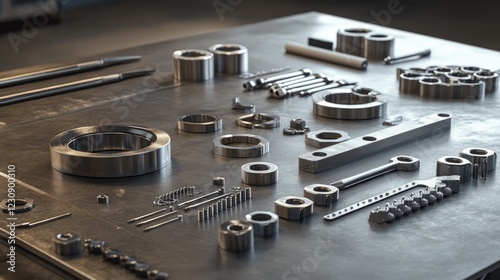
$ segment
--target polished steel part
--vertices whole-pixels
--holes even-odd
[[[338,181],[331,183],[331,185],[336,187],[340,189],[345,189],[352,186],[371,179],[385,174],[394,171],[414,171],[419,170],[420,166],[420,159],[409,156],[404,155],[400,155],[390,159],[389,163],[373,169]]]
[[[422,58],[430,56],[431,52],[431,50],[430,49],[426,49],[426,50],[415,53],[410,54],[398,57],[393,57],[389,56],[385,58],[384,59],[384,63],[389,65],[404,62],[421,59]]]
[[[242,165],[241,170],[241,174],[242,182],[246,184],[251,185],[263,186],[275,184],[278,180],[278,167],[274,164],[266,162],[253,162]]]
[[[24,212],[26,211],[30,211],[34,206],[34,200],[29,198],[22,198],[8,199],[9,198],[2,200],[0,203],[0,208],[2,212],[7,213],[11,212],[16,213]]]
[[[159,219],[173,215],[179,212],[177,211],[179,210],[175,210],[158,216],[157,216],[147,220],[137,223],[136,226],[141,226],[147,223],[149,223],[153,221],[155,221]]]
[[[55,251],[58,255],[65,256],[72,256],[77,255],[81,252],[82,244],[81,238],[78,234],[70,232],[62,232],[64,233],[59,233],[55,235],[54,239],[53,239],[55,247]]]
[[[289,79],[295,77],[304,77],[308,76],[312,74],[311,70],[307,68],[306,68],[296,71],[279,75],[266,78],[260,78],[256,80],[252,80],[247,82],[243,84],[243,88],[246,90],[263,89],[264,87],[265,89],[267,84],[276,82],[282,80]]]
[[[222,194],[219,196],[213,198],[207,199],[209,200],[202,201],[198,203],[189,205],[184,208],[185,211],[188,211],[192,209],[202,205],[205,204],[218,200],[222,199],[231,195],[233,193],[225,193],[227,194]]]
[[[308,153],[299,156],[299,168],[307,172],[316,173],[337,167],[360,159],[400,144],[413,141],[439,133],[450,129],[451,125],[451,115],[444,113],[439,114],[434,114],[403,123],[397,126],[389,127],[367,135],[349,140],[349,141]]]
[[[247,128],[258,128],[269,129],[279,127],[281,123],[280,121],[280,117],[276,115],[272,115],[263,113],[255,113],[251,114],[248,114],[236,117],[236,125]]]
[[[339,198],[339,189],[333,186],[320,184],[315,184],[304,187],[304,196],[312,201],[315,205],[326,206],[330,206],[334,202],[336,202]]]
[[[275,235],[279,232],[279,217],[274,213],[267,211],[255,211],[245,215],[245,220],[253,224],[254,231],[254,235],[259,236],[269,237]]]
[[[262,137],[256,135],[248,134],[229,134],[218,137],[213,140],[213,146],[212,151],[216,154],[228,157],[246,158],[251,157],[258,157],[263,155],[269,152],[269,141]],[[248,146],[230,146],[235,143],[242,144],[248,144]]]
[[[168,210],[167,208],[164,208],[162,209],[148,213],[144,215],[138,216],[140,217],[133,218],[127,221],[127,223],[131,223],[138,220],[154,215]]]
[[[178,123],[178,128],[183,131],[204,133],[207,132],[213,132],[218,130],[222,128],[222,121],[219,117],[211,115],[205,114],[193,114],[191,115],[186,115],[179,118]]]
[[[216,73],[235,74],[239,74],[248,72],[248,50],[245,46],[238,44],[216,44],[209,47],[209,51],[214,54],[214,68]]]
[[[192,49],[188,49],[184,50],[178,50],[173,53],[173,59],[174,75],[175,79],[183,81],[192,81],[196,82],[209,80],[213,78],[214,74],[214,59],[212,53],[204,50]]]
[[[383,200],[408,190],[418,187],[425,188],[429,188],[434,187],[438,184],[443,183],[450,188],[459,189],[460,183],[460,176],[441,176],[426,180],[420,180],[412,182],[391,190],[371,197],[367,199],[334,212],[324,216],[324,219],[328,221],[332,221],[336,219],[368,206],[379,202]],[[411,203],[414,200],[407,200]],[[420,204],[416,207],[423,207]]]
[[[436,175],[439,176],[455,175],[459,175],[462,182],[470,181],[472,174],[472,164],[468,159],[452,156],[446,156],[438,159],[436,167]]]
[[[106,195],[98,195],[97,198],[97,202],[101,204],[105,204],[109,203],[109,197]]]
[[[306,121],[299,118],[295,118],[290,120],[290,127],[288,128],[283,129],[283,134],[288,135],[293,135],[304,134],[310,130],[310,128],[306,125]]]
[[[279,216],[286,219],[293,220],[302,220],[313,213],[313,202],[309,199],[304,197],[290,196],[286,196],[281,198],[280,198],[275,201],[275,213]]]
[[[159,223],[145,228],[144,231],[148,231],[159,227],[176,221],[182,221],[183,219],[183,215],[178,215],[177,218],[175,218]]]
[[[339,119],[345,119],[352,120],[377,118],[386,114],[387,106],[387,98],[379,95],[379,93],[368,88],[357,88],[353,89],[335,89],[313,96],[313,110],[314,114],[328,118]]]
[[[168,134],[158,129],[135,126],[111,125],[109,126],[92,126],[82,127],[66,131],[55,136],[50,142],[50,148],[51,164],[54,169],[67,174],[89,177],[121,177],[141,175],[162,169],[170,163],[170,138]]]
[[[254,113],[255,111],[255,105],[251,104],[245,104],[241,103],[241,101],[239,97],[235,97],[233,100],[232,105],[232,109],[237,110],[241,110],[247,113]]]
[[[486,71],[481,71],[473,74],[474,78],[474,79],[485,82],[485,92],[488,93],[495,93],[497,90],[499,86],[499,82],[500,78],[499,79],[500,74],[496,72]]]
[[[220,248],[227,251],[236,252],[242,252],[250,250],[254,245],[254,236],[253,227],[252,223],[247,221],[237,220],[231,220],[221,224],[218,231],[218,243]]]
[[[204,195],[196,198],[194,199],[189,200],[178,204],[178,207],[182,207],[185,205],[201,200],[210,196],[217,195],[221,195],[225,193],[225,189],[226,188],[222,187],[217,190]]]
[[[18,228],[27,228],[35,226],[49,222],[60,219],[66,217],[71,216],[71,213],[67,213],[63,214],[52,217],[38,221],[34,222],[27,222],[15,224],[15,227]]]
[[[299,94],[300,97],[306,97],[318,92],[324,91],[347,86],[356,86],[358,82],[349,82],[345,80],[337,80],[336,82],[328,84],[323,86],[315,87],[315,88],[302,91]]]
[[[450,84],[457,83],[460,81],[472,80],[472,76],[466,73],[458,71],[452,71],[450,72],[445,74],[445,82]]]
[[[369,221],[373,223],[380,224],[388,223],[393,222],[396,218],[394,214],[390,212],[388,207],[377,207],[377,209],[371,211],[369,217]]]
[[[468,160],[472,163],[473,167],[473,179],[477,180],[480,173],[482,178],[486,178],[488,172],[495,170],[496,166],[497,158],[497,154],[493,151],[488,149],[480,148],[466,148],[460,152],[459,156]]]
[[[347,132],[339,130],[328,130],[324,129],[307,133],[305,137],[305,143],[310,146],[319,148],[323,148],[337,144],[348,140],[351,138]]]
[[[336,51],[353,55],[358,56],[363,56],[364,54],[365,40],[364,36],[373,30],[362,28],[348,28],[346,29],[342,29],[338,30],[337,35],[337,42]]]
[[[253,72],[250,73],[250,72],[243,73],[239,75],[239,78],[246,79],[254,78],[255,77],[267,75],[282,72],[290,69],[290,67],[288,66],[284,66],[286,67],[275,68],[267,70],[260,70]]]
[[[405,94],[418,95],[420,94],[420,80],[425,76],[420,73],[406,72],[405,72],[401,74],[400,73],[399,90],[400,92]]]
[[[335,64],[346,66],[357,69],[364,70],[368,67],[368,61],[365,59],[357,56],[335,51],[331,51],[315,47],[308,46],[308,45],[295,42],[287,42],[285,45],[286,52],[289,53],[311,58],[322,61],[329,62]]]
[[[275,82],[266,84],[265,87],[266,89],[270,89],[277,86],[278,87],[287,87],[291,86],[308,81],[310,81],[316,79],[320,77],[324,77],[324,75],[320,74],[311,74],[313,75],[305,76],[299,76],[286,79],[277,81]]]
[[[373,32],[371,32],[364,35],[364,47],[363,52],[364,50],[363,56],[369,60],[378,61],[384,61],[384,59],[388,57],[393,56],[394,50],[394,44],[395,40],[393,36],[385,34]]]

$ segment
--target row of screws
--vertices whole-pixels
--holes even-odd
[[[214,215],[222,212],[247,200],[251,200],[251,188],[247,187],[245,189],[230,195],[226,197],[221,199],[207,207],[198,211],[198,221],[201,222],[206,221],[213,217]]]
[[[409,215],[411,212],[415,212],[421,209],[425,208],[429,205],[441,200],[445,197],[449,197],[453,193],[451,188],[447,187],[443,182],[433,187],[427,188],[417,193],[413,193],[409,196],[403,197],[400,201],[396,200],[391,204],[387,203],[385,207],[378,207],[370,213],[369,221],[379,224],[388,223],[392,222],[396,219]]]

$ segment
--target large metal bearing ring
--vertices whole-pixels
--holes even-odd
[[[157,129],[134,126],[87,126],[66,131],[55,136],[50,142],[50,148],[51,164],[54,169],[67,174],[90,177],[123,177],[140,175],[156,171],[167,166],[170,162],[171,156],[169,135],[163,131]]]
[[[74,233],[68,232],[59,233],[54,237],[55,251],[58,254],[64,256],[71,256],[79,254],[81,252],[82,244],[80,235]]]
[[[212,53],[204,50],[190,49],[184,50],[178,50],[173,53],[174,75],[175,79],[183,81],[195,81],[195,82],[208,80],[213,78],[214,74],[214,61]]]
[[[224,250],[228,251],[237,252],[243,252],[248,250],[252,248],[254,244],[254,238],[253,227],[252,223],[246,221],[236,220],[231,220],[221,224],[218,231],[218,239],[219,247]]]
[[[253,224],[254,230],[254,235],[267,237],[272,236],[278,233],[279,229],[279,219],[278,215],[268,211],[257,211],[249,213],[244,218],[249,222]]]
[[[378,95],[378,93],[368,88],[359,88],[355,91],[350,89],[339,89],[324,91],[313,96],[313,110],[314,114],[328,118],[348,120],[368,119],[381,117],[386,114],[387,106],[387,98]]]
[[[246,184],[251,185],[263,186],[275,184],[278,180],[278,167],[274,164],[266,162],[253,162],[242,165],[241,172],[242,182]]]
[[[178,128],[183,131],[204,133],[207,132],[213,132],[218,130],[222,128],[222,121],[219,117],[211,115],[205,114],[194,114],[192,115],[186,115],[179,118],[178,123]]]
[[[496,166],[497,158],[497,154],[493,151],[488,149],[480,148],[467,148],[461,151],[459,156],[468,160],[474,165],[477,164],[481,167],[485,164],[482,162],[485,158],[486,162],[486,172],[491,172],[489,171],[495,170]]]
[[[214,54],[214,64],[215,72],[219,73],[232,74],[237,74],[244,73],[248,72],[248,50],[245,46],[237,44],[216,44],[209,47],[209,51]]]
[[[441,176],[460,175],[460,181],[465,182],[470,181],[472,173],[472,165],[470,161],[464,158],[457,157],[453,156],[446,156],[441,158],[437,160],[436,175]]]
[[[286,219],[293,220],[302,220],[313,213],[313,203],[310,199],[303,197],[289,196],[285,196],[275,201],[275,213],[279,216]]]
[[[245,158],[254,157],[258,157],[263,155],[269,152],[269,141],[262,137],[256,135],[248,134],[229,134],[218,137],[213,140],[213,147],[212,149],[215,154],[217,154],[228,157]],[[250,146],[229,146],[234,143],[250,144]]]
[[[308,199],[312,200],[315,205],[328,206],[339,199],[339,189],[333,186],[320,184],[315,184],[304,187],[304,197],[308,198]]]

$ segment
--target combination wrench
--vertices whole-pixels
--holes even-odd
[[[414,171],[418,170],[420,166],[420,162],[418,158],[413,157],[404,155],[400,155],[390,159],[389,163],[373,169],[367,171],[341,180],[331,183],[330,185],[338,188],[339,189],[345,189],[365,181],[385,174],[394,171]]]

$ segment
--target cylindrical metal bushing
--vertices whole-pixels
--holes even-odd
[[[475,74],[473,73],[484,71],[482,68],[474,66],[462,66],[464,67],[460,67],[460,71],[464,73],[468,74],[472,76]]]
[[[484,165],[483,160],[486,159],[486,166],[487,164],[486,171],[488,172],[494,170],[495,170],[496,166],[497,158],[497,154],[493,151],[488,149],[480,148],[466,148],[460,152],[459,156],[468,160],[474,165],[476,164],[481,165],[479,166]]]
[[[439,67],[434,69],[433,72],[441,81],[445,81],[446,79],[446,74],[448,74],[452,72],[453,71],[452,68],[446,67],[442,66],[444,67]]]
[[[214,61],[212,53],[204,50],[190,49],[184,50],[178,50],[173,53],[174,77],[175,79],[183,81],[193,81],[195,82],[209,80],[213,78],[214,74]]]
[[[55,136],[50,142],[50,154],[52,167],[61,172],[74,175],[90,177],[117,177],[136,176],[156,171],[165,167],[171,162],[170,139],[168,134],[161,130],[136,126],[111,125],[107,126],[94,126],[82,127],[66,131]]]
[[[441,158],[437,160],[436,175],[439,176],[460,175],[460,181],[465,182],[470,181],[472,173],[472,165],[470,161],[464,158],[452,156],[446,156]]]
[[[279,216],[286,219],[293,220],[302,220],[313,213],[313,202],[309,199],[304,197],[290,196],[285,196],[275,201],[275,213]]]
[[[66,232],[62,233],[57,233],[53,240],[55,245],[55,251],[58,255],[67,256],[71,256],[79,254],[81,252],[82,244],[81,238],[78,234],[70,232]]]
[[[260,136],[249,134],[229,134],[218,137],[213,140],[213,144],[212,151],[216,154],[228,157],[244,158],[253,157],[258,157],[263,155],[269,152],[269,141],[264,138]],[[251,145],[241,146],[230,145],[236,143],[250,144]]]
[[[441,86],[442,84],[441,80],[437,77],[427,77],[419,80],[420,87],[419,91],[421,97],[432,98],[440,98],[443,94],[441,91],[443,87]]]
[[[244,217],[249,222],[253,224],[254,230],[254,235],[267,237],[272,236],[278,233],[279,229],[279,216],[274,213],[267,211],[257,211],[249,213]]]
[[[278,180],[278,167],[274,164],[266,162],[253,162],[242,165],[241,170],[241,174],[242,182],[246,184],[251,185],[263,186],[275,184]]]
[[[484,98],[485,92],[485,84],[483,81],[479,81],[471,79],[467,80],[460,80],[458,81],[459,89],[459,98],[466,99],[480,99]]]
[[[222,128],[222,121],[219,117],[211,115],[205,114],[193,114],[191,115],[186,115],[179,118],[178,123],[178,128],[181,130],[191,132],[198,132],[202,133],[209,132],[213,132],[218,130]]]
[[[364,52],[363,56],[369,60],[379,61],[383,61],[387,57],[393,56],[394,50],[394,44],[395,40],[392,35],[383,34],[374,32],[372,32],[364,35]]]
[[[365,34],[369,33],[373,30],[362,28],[348,28],[346,29],[342,29],[338,30],[337,35],[337,42],[336,51],[353,55],[358,56],[364,56],[364,38]]]
[[[415,95],[419,95],[420,91],[420,85],[419,80],[424,76],[418,73],[403,73],[400,75],[400,79],[399,90],[401,93]]]
[[[472,78],[472,76],[466,73],[461,72],[457,71],[452,71],[452,72],[445,74],[445,82],[448,83],[452,84],[453,83],[459,83],[460,81],[471,80]]]
[[[485,84],[485,92],[488,93],[494,93],[497,91],[499,84],[499,74],[495,72],[487,71],[480,71],[482,72],[477,72],[473,75],[476,80],[483,81]]]
[[[339,199],[339,189],[333,186],[320,184],[315,184],[304,187],[304,197],[308,198],[308,199],[312,200],[315,205],[328,206]]]
[[[250,250],[254,244],[254,238],[253,227],[252,223],[246,221],[238,220],[231,220],[221,224],[218,231],[218,239],[219,247],[224,250],[228,251],[237,252],[242,252]]]
[[[246,47],[242,45],[236,44],[216,44],[209,47],[209,51],[214,54],[214,68],[216,73],[235,74],[239,74],[243,73],[248,72],[248,51]]]

